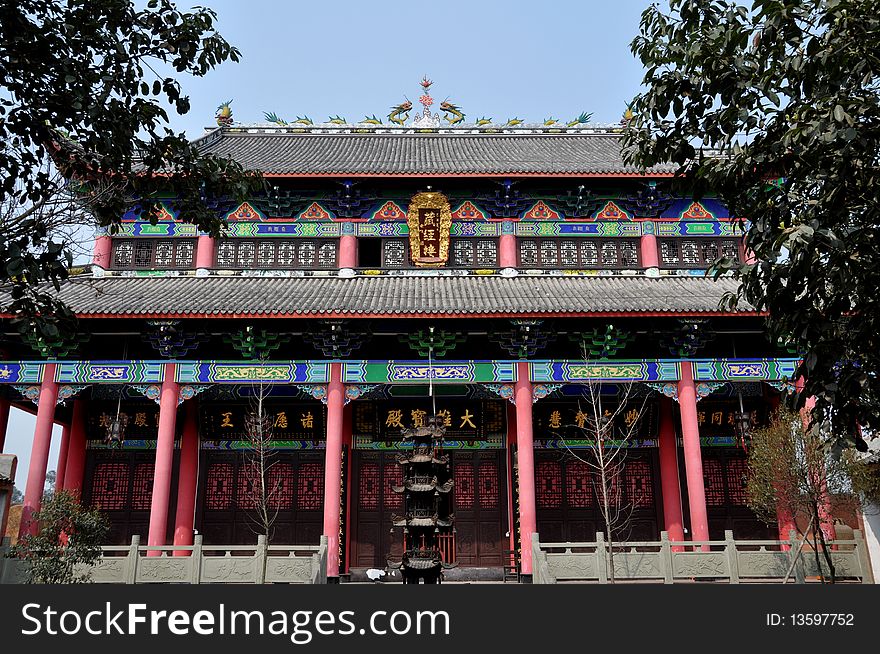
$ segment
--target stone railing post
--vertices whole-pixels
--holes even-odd
[[[664,577],[664,584],[672,584],[674,580],[674,576],[672,550],[668,531],[661,531],[660,538],[660,550],[659,555]]]
[[[738,568],[738,561],[736,545],[734,539],[732,530],[725,530],[724,534],[725,538],[725,551],[727,556],[729,580],[729,583],[734,584],[740,583]]]
[[[604,584],[608,583],[608,574],[607,559],[605,547],[605,538],[603,532],[597,532],[596,537],[596,561],[598,578],[600,583]]]
[[[140,535],[136,534],[132,536],[132,538],[127,558],[127,564],[126,571],[127,573],[126,584],[135,584],[137,581],[137,573],[139,561],[139,557]]]
[[[255,562],[256,566],[255,575],[255,583],[260,584],[265,584],[265,578],[266,560],[268,555],[267,548],[267,540],[265,535],[258,535],[255,556]]]
[[[201,574],[203,559],[203,550],[202,552],[203,537],[200,533],[194,536],[191,554],[189,558],[192,566],[190,570],[191,574],[190,582],[193,584],[200,584],[201,580]]]
[[[855,549],[854,554],[858,559],[861,575],[861,580],[863,584],[873,584],[874,582],[871,566],[869,559],[866,545],[861,530],[857,529],[853,531],[853,539],[855,542]]]
[[[790,552],[790,556],[794,559],[793,566],[794,564],[795,584],[805,584],[805,578],[801,546],[798,540],[796,530],[789,530]]]
[[[312,557],[312,584],[327,584],[327,561],[328,539],[323,534],[320,538],[318,551]]]

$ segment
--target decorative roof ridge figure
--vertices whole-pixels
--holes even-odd
[[[412,127],[419,128],[435,128],[440,127],[441,123],[439,114],[432,115],[430,109],[434,102],[434,100],[430,94],[430,88],[433,83],[426,75],[420,83],[424,93],[420,96],[419,100],[423,107],[422,114],[413,121]]]

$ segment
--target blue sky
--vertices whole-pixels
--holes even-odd
[[[181,78],[184,92],[191,97],[192,110],[185,116],[170,115],[173,128],[195,138],[214,123],[215,110],[221,102],[232,99],[233,118],[239,123],[263,122],[263,112],[274,112],[288,121],[307,114],[316,123],[338,114],[353,123],[373,114],[384,121],[391,107],[407,97],[418,107],[419,82],[425,74],[435,82],[431,92],[438,102],[446,98],[460,106],[468,122],[484,116],[502,122],[515,117],[533,123],[551,116],[567,122],[584,111],[593,113],[594,122],[618,122],[628,102],[638,91],[643,71],[628,49],[637,32],[641,12],[650,4],[647,0],[520,2],[446,0],[432,3],[322,2],[267,0],[205,0],[199,3],[217,11],[219,32],[243,52],[240,64],[227,63],[201,79]],[[24,489],[35,418],[13,409],[4,452],[19,455],[17,486]],[[48,468],[55,469],[61,429],[56,429]]]

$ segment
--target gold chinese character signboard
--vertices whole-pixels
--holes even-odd
[[[435,192],[423,192],[415,195],[411,200],[407,214],[411,256],[414,265],[423,267],[440,266],[448,262],[451,224],[451,211],[449,201],[443,194]]]

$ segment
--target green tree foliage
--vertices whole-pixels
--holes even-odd
[[[216,211],[206,206],[206,200],[245,197],[258,186],[258,178],[230,160],[204,155],[180,133],[171,131],[165,105],[184,115],[191,106],[176,77],[159,74],[157,70],[201,77],[225,60],[238,61],[240,52],[215,31],[215,12],[201,7],[181,12],[171,0],[149,0],[142,9],[132,0],[19,0],[2,4],[0,17],[0,205],[3,209],[0,236],[0,285],[10,294],[0,299],[0,307],[27,316],[42,315],[38,325],[24,321],[24,328],[41,330],[50,339],[58,338],[57,322],[71,319],[65,308],[34,287],[49,280],[56,286],[67,276],[71,261],[67,247],[56,239],[55,228],[68,217],[58,215],[81,209],[87,211],[97,225],[113,228],[126,210],[134,208],[155,222],[156,194],[173,188],[181,218],[216,236],[222,225]],[[80,207],[70,203],[70,198],[81,200]]]
[[[865,501],[877,501],[877,467],[865,463],[863,455],[850,448],[838,457],[830,456],[822,445],[827,436],[804,428],[802,416],[795,412],[783,410],[771,417],[770,424],[751,433],[749,452],[749,475],[746,488],[749,507],[763,520],[769,524],[776,524],[778,514],[790,517],[803,537],[811,544],[819,570],[827,570],[829,578],[833,581],[835,572],[824,535],[821,528],[825,506],[831,507],[832,513],[857,512]],[[824,568],[819,562],[820,553],[826,562]]]
[[[75,496],[66,491],[59,491],[46,500],[33,518],[39,522],[39,532],[35,535],[27,535],[12,548],[11,554],[29,562],[27,577],[28,583],[81,583],[89,580],[90,572],[83,569],[97,562],[101,554],[101,544],[109,529],[107,518],[97,509],[84,509]]]
[[[813,418],[828,417],[837,445],[865,446],[860,428],[877,429],[880,412],[880,231],[880,0],[755,0],[747,7],[728,0],[671,0],[668,13],[654,4],[642,14],[640,33],[631,48],[646,67],[645,92],[636,97],[625,141],[628,160],[646,167],[667,160],[678,164],[682,182],[699,194],[709,189],[719,193],[735,215],[749,220],[746,242],[758,263],[742,265],[719,261],[714,272],[732,268],[742,282],[739,296],[725,298],[729,305],[742,298],[769,314],[769,332],[786,346],[806,353],[798,373],[807,379],[798,407],[811,395],[817,398]]]

